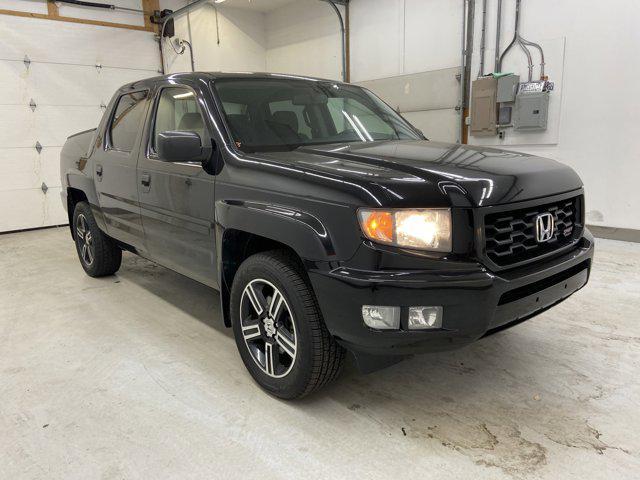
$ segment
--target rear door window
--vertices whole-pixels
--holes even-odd
[[[145,100],[147,96],[147,90],[142,92],[134,92],[123,95],[119,99],[113,116],[109,131],[110,137],[110,146],[114,149],[125,152],[132,152],[136,139],[140,130],[141,130],[145,107]]]

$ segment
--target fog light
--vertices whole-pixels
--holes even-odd
[[[362,316],[365,323],[368,326],[375,329],[399,329],[400,319],[400,307],[388,306],[382,306],[362,305]]]
[[[443,308],[440,306],[416,306],[409,308],[409,312],[408,325],[409,329],[436,329],[442,327],[442,314]]]

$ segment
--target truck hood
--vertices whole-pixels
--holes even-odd
[[[412,140],[323,145],[311,147],[302,147],[290,152],[276,152],[259,154],[262,158],[286,163],[291,167],[337,179],[374,187],[378,194],[386,196],[385,206],[423,206],[429,203],[435,206],[446,198],[448,204],[456,206],[488,206],[539,198],[582,188],[581,179],[571,168],[553,160],[525,154],[482,147]],[[439,203],[435,196],[441,197]]]

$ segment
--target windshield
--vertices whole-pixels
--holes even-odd
[[[281,78],[231,78],[215,80],[214,85],[234,141],[239,149],[246,152],[292,150],[301,146],[349,142],[366,142],[403,139],[421,139],[420,134],[390,108],[370,92],[359,87],[327,81],[304,80]]]

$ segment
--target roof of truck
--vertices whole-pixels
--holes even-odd
[[[344,82],[334,80],[300,75],[262,72],[189,72],[187,73],[176,73],[148,78],[136,81],[122,86],[120,90],[149,86],[153,84],[167,79],[184,80],[196,80],[206,78],[212,80],[225,78],[238,79],[256,78],[259,79],[282,79],[308,81],[324,81],[338,83]]]

